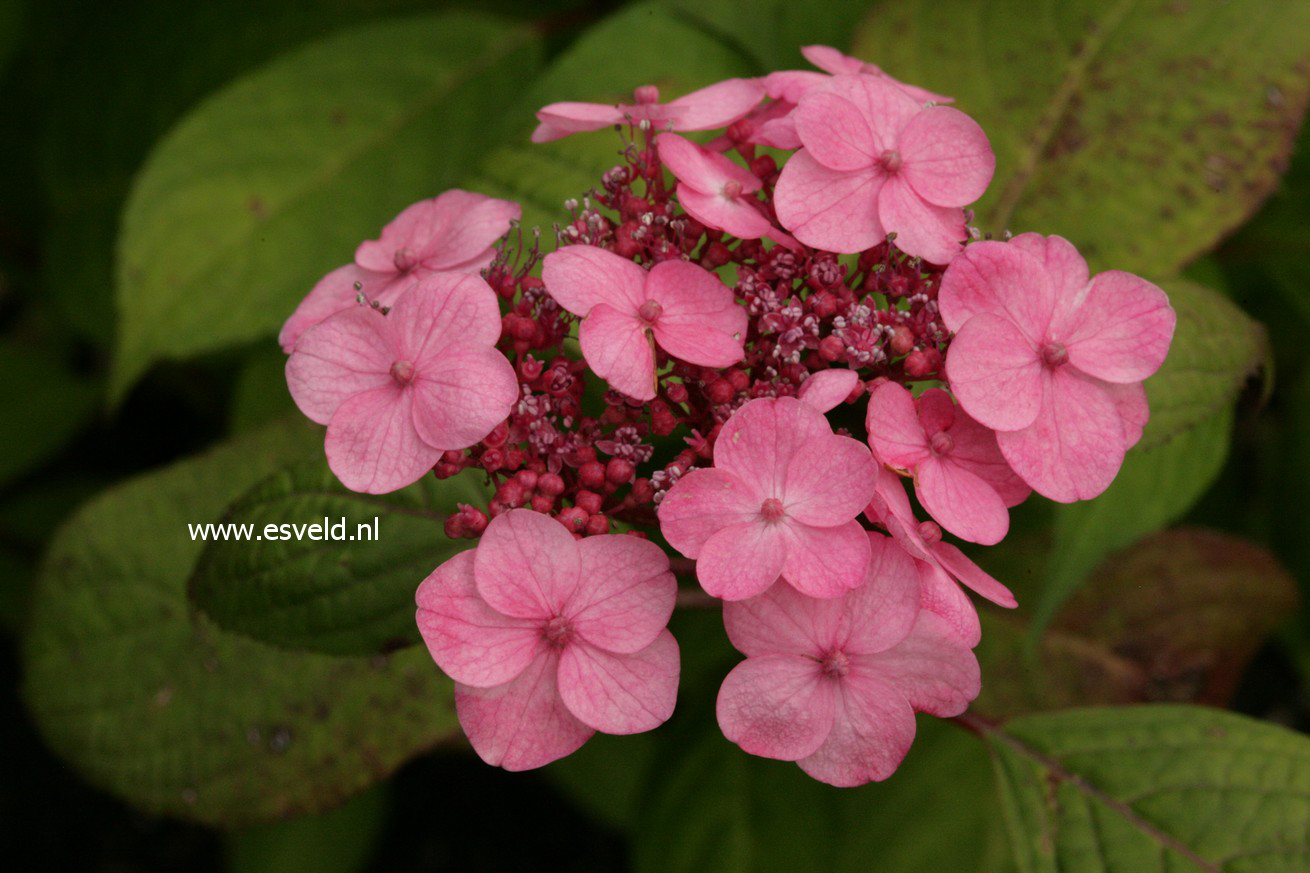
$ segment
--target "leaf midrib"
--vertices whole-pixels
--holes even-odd
[[[1111,36],[1136,4],[1136,0],[1119,0],[1102,18],[1093,21],[1088,28],[1088,35],[1078,52],[1072,58],[1067,73],[1055,91],[1029,137],[1024,142],[1020,149],[1018,167],[1004,187],[996,205],[991,212],[991,225],[1000,229],[1007,226],[1037,168],[1041,156],[1049,146],[1067,112],[1074,97],[1085,86],[1089,68]]]

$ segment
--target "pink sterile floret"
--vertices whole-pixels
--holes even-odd
[[[329,466],[347,488],[368,493],[386,493],[414,483],[433,467],[444,451],[474,446],[506,418],[519,395],[514,366],[494,347],[502,328],[495,292],[479,277],[455,273],[438,273],[421,279],[397,300],[388,315],[363,304],[330,316],[302,334],[286,364],[287,384],[297,405],[310,419],[327,426],[325,446]]]
[[[779,230],[761,213],[754,195],[762,186],[761,180],[751,172],[721,155],[707,150],[675,134],[665,133],[656,138],[660,160],[678,179],[677,198],[687,213],[708,227],[724,231],[742,239],[754,239],[766,236],[789,247],[797,246],[796,241],[789,235]]]
[[[725,736],[750,754],[795,762],[810,776],[836,786],[853,786],[889,777],[906,754],[915,735],[915,710],[943,717],[961,714],[980,689],[979,667],[971,650],[934,614],[920,608],[919,583],[912,560],[886,536],[868,532],[871,556],[864,586],[839,598],[818,601],[779,583],[753,599],[725,604],[724,621],[731,643],[748,658],[728,673],[717,698],[717,717]]]
[[[958,639],[971,648],[981,639],[981,628],[975,608],[956,582],[961,583],[990,601],[1006,608],[1015,608],[1018,602],[1007,588],[975,564],[957,546],[941,541],[941,529],[932,521],[918,522],[915,518],[900,477],[883,467],[879,467],[874,496],[866,510],[866,517],[886,528],[898,546],[913,558],[920,577],[922,607],[943,619]]]
[[[1000,542],[1008,531],[1008,508],[1025,500],[1031,490],[1008,466],[997,445],[995,433],[972,419],[941,389],[929,389],[916,399],[898,383],[884,382],[871,393],[865,422],[874,456],[884,464],[913,474],[920,503],[945,529],[965,540],[988,545]]]
[[[458,272],[476,274],[490,263],[494,255],[492,244],[509,230],[510,223],[521,216],[521,207],[515,203],[461,190],[450,190],[437,197],[412,204],[384,227],[378,240],[364,241],[357,249],[354,262],[334,270],[316,284],[281,329],[279,341],[285,352],[290,353],[301,333],[337,311],[353,308],[361,292],[368,301],[387,307],[418,280],[435,272]]]
[[[1158,369],[1168,352],[1176,317],[1162,289],[1130,273],[1109,270],[1090,279],[1086,262],[1066,239],[1029,233],[1005,243],[985,242],[969,247],[944,273],[939,298],[943,321],[956,335],[949,349],[945,368],[952,391],[970,416],[998,432],[998,444],[1009,465],[1037,492],[1060,502],[1089,499],[1103,492],[1117,473],[1127,449],[1139,439],[1148,414],[1142,381]]]
[[[635,90],[633,104],[601,104],[581,102],[561,102],[548,105],[535,113],[540,123],[532,135],[532,141],[540,143],[558,139],[579,132],[599,130],[615,124],[648,122],[652,130],[700,131],[723,127],[749,113],[764,97],[763,85],[759,80],[738,78],[720,82],[687,94],[666,104],[660,104],[658,89],[652,85],[643,85]]]
[[[548,292],[562,308],[583,318],[579,333],[581,351],[591,369],[615,389],[637,400],[648,401],[656,397],[654,343],[674,358],[699,366],[724,367],[741,361],[748,317],[745,309],[735,303],[732,290],[703,267],[681,260],[662,261],[649,271],[607,250],[587,245],[569,245],[545,256],[542,274]]]
[[[696,562],[697,577],[707,593],[730,601],[759,595],[781,576],[800,591],[815,597],[834,597],[863,584],[869,553],[867,536],[856,518],[873,494],[876,469],[868,449],[852,438],[834,435],[822,412],[795,398],[760,398],[743,405],[724,425],[714,445],[714,468],[694,470],[679,479],[663,498],[658,511],[661,529],[669,544]]]
[[[780,223],[806,245],[844,253],[864,251],[894,232],[900,250],[943,265],[958,253],[966,236],[963,207],[980,197],[991,180],[996,160],[986,136],[973,119],[950,107],[924,105],[884,78],[863,74],[837,76],[803,94],[793,115],[803,149],[795,153],[783,169],[775,193],[775,206]]]
[[[797,398],[810,405],[819,411],[825,413],[848,401],[861,395],[864,387],[856,370],[832,368],[817,371],[808,376],[797,391]]]
[[[436,664],[455,681],[457,716],[475,751],[488,763],[513,771],[535,768],[574,752],[596,731],[627,735],[652,729],[667,720],[674,708],[680,667],[678,645],[665,627],[674,607],[677,586],[662,549],[646,540],[626,535],[599,535],[576,540],[559,521],[530,510],[514,509],[492,519],[475,551],[463,551],[437,568],[416,591],[418,627]]]

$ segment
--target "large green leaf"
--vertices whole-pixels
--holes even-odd
[[[1026,615],[1020,611],[982,610],[983,639],[977,650],[985,682],[972,710],[995,718],[1086,705],[1157,701],[1226,704],[1256,650],[1294,609],[1298,599],[1295,583],[1267,551],[1242,539],[1213,531],[1185,528],[1162,532],[1105,561],[1059,612],[1033,651],[1027,644]]]
[[[158,145],[136,181],[124,213],[117,276],[117,304],[121,322],[110,388],[119,396],[152,361],[165,357],[193,355],[273,333],[321,275],[350,259],[359,240],[371,237],[404,206],[458,184],[508,126],[503,111],[489,111],[537,68],[539,45],[531,28],[484,15],[450,13],[355,28],[289,54],[228,86],[192,112]]]
[[[1310,739],[1281,727],[1216,710],[1186,706],[1156,705],[1136,707],[1088,709],[1026,717],[997,727],[978,723],[994,752],[1004,807],[1022,873],[1141,873],[1148,870],[1169,873],[1288,873],[1310,869]]]
[[[1150,420],[1140,443],[1144,450],[1158,446],[1230,407],[1247,380],[1261,369],[1272,367],[1272,356],[1263,327],[1225,297],[1203,286],[1184,280],[1175,280],[1163,283],[1179,319],[1169,354],[1160,370],[1146,382],[1150,408]]]
[[[538,108],[557,101],[630,102],[636,86],[655,83],[666,100],[723,79],[753,73],[751,61],[736,49],[677,14],[655,3],[637,3],[621,10],[584,32],[524,93],[513,115],[526,124]],[[534,144],[527,141],[526,128],[521,139],[492,151],[465,187],[522,202],[525,227],[541,226],[548,243],[553,243],[551,225],[568,220],[562,204],[567,199],[579,199],[591,189],[599,187],[602,174],[620,162],[621,142],[612,130],[575,135],[553,143]]]
[[[189,608],[185,584],[204,545],[188,536],[187,523],[213,521],[236,496],[283,465],[320,451],[321,431],[298,424],[268,429],[157,473],[142,476],[98,497],[69,520],[52,542],[34,597],[24,649],[23,696],[45,741],[92,783],[147,810],[217,824],[238,825],[324,809],[392,772],[401,762],[456,730],[449,685],[420,647],[388,657],[350,658],[288,652],[224,631]]]
[[[1055,511],[1054,536],[1049,567],[1040,601],[1035,605],[1034,631],[1042,630],[1060,607],[1105,555],[1127,546],[1181,518],[1209,487],[1221,470],[1228,453],[1233,417],[1233,409],[1227,407],[1165,443],[1151,447],[1139,446],[1129,452],[1116,479],[1104,493],[1093,500],[1058,506]]]
[[[891,0],[877,5],[856,38],[857,54],[881,64],[895,76],[952,96],[986,129],[997,154],[997,175],[978,212],[982,229],[1058,233],[1075,242],[1098,270],[1109,266],[1163,277],[1204,251],[1251,214],[1278,182],[1310,93],[1310,4],[1295,0],[1232,3],[1225,0],[1046,0],[1036,4],[1023,0]]]
[[[224,513],[219,524],[238,525],[248,534],[242,539],[213,539],[204,546],[190,583],[191,600],[221,627],[285,648],[331,654],[371,654],[419,642],[414,619],[414,590],[438,564],[474,543],[446,538],[441,521],[462,502],[485,505],[482,471],[468,471],[441,483],[428,476],[410,488],[384,495],[357,494],[343,487],[321,459],[280,470],[239,497]],[[317,523],[320,528],[313,537],[296,538],[295,526],[305,527]]]

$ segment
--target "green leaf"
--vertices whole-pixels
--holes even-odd
[[[726,78],[748,75],[755,71],[749,59],[735,48],[660,5],[648,2],[630,5],[585,31],[526,91],[512,114],[526,123],[540,107],[557,101],[631,102],[633,89],[644,84],[657,84],[665,101]],[[599,187],[602,174],[620,162],[621,142],[611,129],[570,136],[561,141],[543,144],[528,143],[526,128],[520,141],[500,147],[490,154],[467,183],[468,188],[523,203],[523,226],[539,226],[550,241],[552,224],[568,220],[562,203]]]
[[[1218,414],[1233,403],[1248,379],[1262,370],[1271,371],[1273,362],[1264,327],[1223,296],[1205,287],[1183,280],[1162,283],[1179,318],[1169,354],[1160,370],[1146,382],[1150,411],[1150,420],[1141,440],[1142,449],[1150,449]]]
[[[252,827],[228,837],[228,873],[264,873],[271,870],[280,873],[321,873],[325,871],[351,873],[365,869],[385,820],[388,805],[385,786],[378,786],[323,814],[303,816],[291,820]]]
[[[1118,704],[1151,701],[1227,703],[1256,650],[1296,607],[1298,597],[1294,581],[1266,550],[1239,538],[1214,531],[1181,528],[1160,533],[1102,562],[1084,587],[1065,604],[1043,635],[1035,653],[1026,644],[1026,616],[1021,611],[982,610],[983,638],[977,652],[986,682],[971,709],[994,718],[1094,704]]]
[[[161,141],[136,180],[123,217],[116,286],[121,329],[110,387],[117,398],[155,360],[209,351],[274,333],[318,278],[350,258],[359,240],[371,237],[404,206],[458,184],[506,128],[503,111],[492,111],[538,64],[538,43],[531,29],[484,15],[450,13],[354,28],[284,56],[222,90],[190,114]]]
[[[1187,706],[1155,705],[1138,707],[1085,709],[1027,717],[997,727],[979,724],[994,753],[1005,813],[1022,873],[1081,873],[1140,873],[1151,869],[1173,873],[1263,873],[1306,870],[1310,859],[1306,822],[1310,820],[1310,739],[1283,728],[1222,711]]]
[[[1234,3],[1223,0],[1076,0],[1072,2],[1003,0],[982,5],[966,0],[892,0],[877,6],[858,32],[856,53],[883,66],[894,76],[957,98],[957,106],[980,121],[998,155],[996,177],[977,211],[982,229],[995,233],[1008,229],[1060,234],[1075,242],[1096,269],[1112,267],[1159,276],[1170,275],[1249,217],[1278,183],[1310,93],[1309,5],[1298,0]]]
[[[287,652],[223,630],[189,608],[185,584],[204,545],[190,538],[185,525],[214,520],[235,497],[282,466],[321,450],[321,430],[298,424],[261,431],[159,472],[144,475],[99,496],[70,519],[53,540],[34,594],[24,649],[23,697],[45,742],[92,783],[148,811],[231,827],[326,809],[393,772],[408,757],[456,731],[449,684],[420,647],[388,657],[351,658]]]
[[[474,543],[446,538],[441,522],[460,502],[486,504],[482,471],[468,471],[443,482],[427,477],[409,488],[383,495],[358,494],[343,487],[321,458],[278,471],[236,499],[218,522],[240,526],[249,533],[245,539],[214,539],[205,544],[188,587],[192,601],[221,627],[283,648],[332,654],[366,655],[419,643],[414,617],[414,595],[419,583],[445,560]],[[296,538],[297,527],[316,537]]]
[[[1150,447],[1138,446],[1129,452],[1116,479],[1104,493],[1093,500],[1055,507],[1054,540],[1044,589],[1034,611],[1034,634],[1043,630],[1060,607],[1105,555],[1127,546],[1181,518],[1202,495],[1218,475],[1228,454],[1233,417],[1233,409],[1227,408],[1176,436],[1172,440]]]
[[[20,348],[13,343],[0,343],[0,371],[6,375],[0,382],[0,485],[4,485],[49,459],[63,448],[90,419],[95,411],[97,389],[92,383],[74,374],[58,357],[38,349]]]

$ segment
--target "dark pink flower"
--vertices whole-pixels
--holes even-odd
[[[949,263],[966,237],[963,207],[980,197],[991,180],[995,158],[985,134],[974,121],[954,108],[922,104],[885,79],[864,74],[837,76],[803,94],[793,116],[803,149],[795,153],[783,169],[774,196],[779,221],[804,244],[837,252],[859,252],[880,242],[890,233],[897,233],[896,244],[903,251],[936,263]]]
[[[735,601],[761,594],[781,576],[792,586],[814,597],[834,597],[863,583],[868,557],[868,540],[856,517],[873,494],[875,466],[867,448],[851,438],[834,435],[825,417],[812,406],[793,398],[760,398],[743,405],[723,427],[714,445],[714,468],[693,470],[678,480],[659,505],[660,528],[669,543],[687,557],[697,559],[697,576],[703,588],[713,596]]]
[[[450,190],[433,199],[421,201],[406,208],[383,229],[379,239],[362,243],[357,249],[354,262],[334,270],[318,282],[281,329],[279,341],[285,352],[290,353],[301,333],[336,312],[352,308],[361,292],[368,301],[387,307],[418,280],[437,272],[458,272],[476,274],[490,263],[494,254],[492,244],[509,230],[511,221],[519,218],[522,210],[518,204],[460,190]]]
[[[518,382],[512,365],[494,346],[502,330],[496,295],[481,278],[457,273],[436,273],[422,279],[398,298],[387,316],[367,305],[358,305],[328,317],[302,334],[286,364],[286,377],[293,399],[308,418],[327,426],[325,449],[330,468],[349,489],[370,493],[385,493],[410,485],[429,471],[445,451],[473,446],[506,418],[518,396]]]
[[[947,355],[946,370],[952,392],[972,418],[997,431],[1000,450],[1017,474],[1042,495],[1061,502],[1089,499],[1103,492],[1118,472],[1127,449],[1139,439],[1147,414],[1141,382],[1157,370],[1168,352],[1176,318],[1162,289],[1125,271],[1107,271],[1090,279],[1087,264],[1068,240],[1025,233],[1007,243],[986,242],[971,246],[944,273],[939,299],[943,321],[956,334]]]
[[[586,245],[570,245],[545,256],[542,274],[548,293],[566,310],[583,318],[579,333],[581,350],[590,368],[617,390],[637,400],[649,401],[656,397],[654,343],[675,358],[700,366],[726,367],[743,359],[742,346],[748,320],[746,310],[736,304],[732,290],[706,269],[682,260],[663,261],[647,271],[633,262],[603,249]]]
[[[707,150],[675,134],[665,133],[656,138],[660,160],[678,180],[677,191],[678,200],[688,214],[710,228],[721,230],[741,239],[754,239],[766,236],[789,247],[796,247],[797,243],[791,236],[777,229],[761,212],[754,194],[761,189],[762,183],[753,173],[719,154]]]
[[[717,697],[717,716],[725,736],[750,754],[793,761],[815,779],[838,786],[852,786],[888,778],[906,754],[915,735],[915,711],[946,717],[962,713],[981,688],[977,658],[936,615],[921,609],[918,578],[912,560],[886,536],[868,532],[871,558],[863,586],[838,598],[823,600],[807,597],[780,583],[748,600],[724,604],[724,623],[733,645],[748,657],[728,674]]]
[[[914,474],[916,496],[930,514],[949,532],[966,540],[988,545],[1000,542],[1008,531],[1008,508],[1022,502],[1032,490],[1009,468],[997,445],[995,433],[979,424],[957,407],[945,391],[931,388],[915,399],[902,385],[887,381],[872,391],[866,415],[867,436],[876,458],[885,465]]]
[[[679,675],[679,646],[666,628],[676,598],[676,584],[662,549],[646,540],[624,535],[599,535],[576,540],[559,522],[531,510],[514,509],[492,519],[475,551],[463,551],[437,568],[419,587],[417,621],[429,651],[440,668],[455,681],[457,717],[475,750],[487,763],[513,770],[536,768],[573,752],[596,731],[623,735],[649,730],[663,723],[673,712]]]
[[[1007,588],[975,564],[957,546],[941,541],[941,529],[932,522],[917,522],[900,478],[884,467],[879,467],[874,496],[866,510],[866,517],[886,528],[897,544],[915,560],[921,579],[921,606],[944,620],[960,640],[970,647],[976,646],[981,637],[981,629],[976,611],[969,599],[961,590],[957,581],[992,602],[1006,608],[1015,608],[1018,602]]]
[[[633,104],[600,104],[580,102],[558,102],[544,107],[536,113],[540,123],[532,135],[532,141],[540,143],[558,139],[579,132],[599,130],[616,124],[649,122],[651,130],[699,131],[723,127],[744,116],[760,102],[764,95],[763,85],[758,80],[737,78],[724,81],[692,92],[665,104],[659,103],[659,90],[650,84],[636,89]]]

